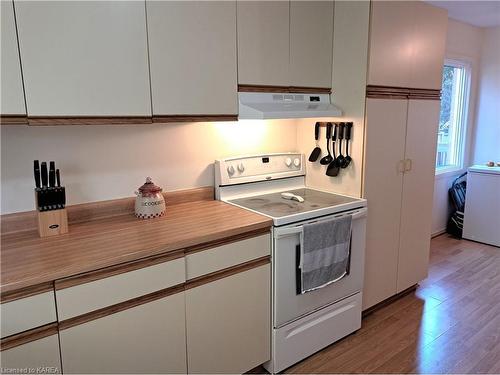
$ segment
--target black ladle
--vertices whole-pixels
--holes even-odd
[[[338,135],[339,143],[339,155],[337,156],[336,165],[343,168],[343,166],[345,158],[342,154],[342,143],[344,136],[345,122],[341,122],[339,125],[339,131]]]
[[[321,165],[328,165],[333,159],[333,158],[330,151],[330,146],[329,146],[332,128],[332,125],[329,121],[326,126],[326,132],[327,150],[328,154],[321,159],[320,162]]]
[[[333,150],[333,154],[334,158],[330,164],[328,166],[326,173],[326,175],[332,177],[336,177],[341,169],[337,166],[337,159],[335,151],[335,145],[337,138],[337,129],[338,127],[336,123],[335,126],[332,138]]]
[[[349,154],[349,142],[351,138],[351,132],[353,124],[353,122],[347,122],[345,128],[345,137],[344,137],[346,141],[346,155],[344,159],[343,163],[341,167],[343,168],[347,168],[351,162],[352,160],[351,156]]]
[[[316,122],[315,127],[315,136],[316,146],[311,153],[308,160],[310,161],[308,162],[316,162],[321,153],[321,149],[318,144],[320,129],[320,123],[318,122]]]

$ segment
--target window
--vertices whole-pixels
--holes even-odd
[[[464,162],[465,137],[466,133],[467,114],[470,80],[470,70],[469,65],[463,62],[446,60],[443,71],[441,106],[438,133],[436,165],[436,173],[441,173],[451,170],[462,169]]]

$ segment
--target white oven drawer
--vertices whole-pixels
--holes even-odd
[[[273,318],[274,328],[279,328],[292,321],[324,306],[361,291],[363,286],[366,225],[366,207],[349,212],[333,215],[320,219],[327,220],[343,215],[352,215],[352,234],[349,273],[338,281],[319,289],[301,294],[297,294],[296,282],[297,268],[296,249],[301,241],[302,223],[283,227],[274,228],[273,268],[274,274],[273,283],[274,307],[274,314]],[[307,221],[317,221],[319,219]]]
[[[273,329],[273,353],[272,360],[265,364],[266,369],[272,373],[276,373],[281,371],[309,356],[360,328],[361,326],[361,309],[362,293],[358,293],[354,295],[337,302],[278,329]]]

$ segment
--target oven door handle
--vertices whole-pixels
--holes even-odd
[[[292,235],[297,235],[297,234],[301,235],[303,232],[303,227],[301,226],[295,226],[297,227],[282,228],[276,229],[275,235],[276,233],[276,238],[279,238]]]
[[[275,230],[275,238],[279,238],[292,235],[298,235],[296,234],[302,235],[303,231],[303,225],[293,227],[277,228]],[[367,208],[363,208],[348,214],[352,216],[352,220],[355,220],[366,217],[367,213]],[[340,214],[338,215],[334,215],[333,218],[345,216],[347,214]]]

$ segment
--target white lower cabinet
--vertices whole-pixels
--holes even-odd
[[[52,335],[36,340],[5,350],[1,351],[1,365],[2,373],[61,373],[61,368],[58,337],[57,333]]]
[[[271,272],[270,263],[186,290],[186,316],[188,367],[189,373],[243,373],[269,360],[270,356],[270,280]]]
[[[427,277],[431,234],[431,223],[437,137],[437,129],[439,120],[440,100],[409,100],[368,98],[366,102],[366,137],[364,195],[370,203],[370,211],[367,222],[367,230],[365,276],[363,296],[363,308],[367,309],[388,298],[411,287]]]
[[[185,300],[184,291],[172,295],[65,329],[60,331],[62,361],[64,373],[186,373],[185,314]]]

